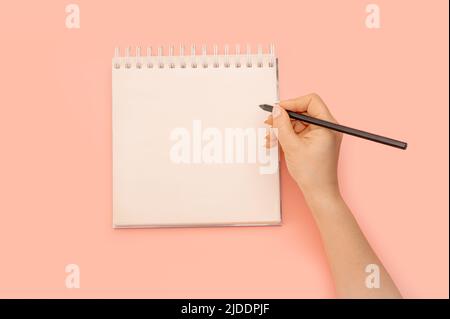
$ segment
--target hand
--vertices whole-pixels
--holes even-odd
[[[302,113],[320,119],[336,123],[336,121],[331,114],[327,107],[319,96],[315,94],[311,94],[304,96],[280,102],[278,106],[274,106],[272,114],[265,122],[277,130],[276,134],[284,153],[288,170],[301,189],[305,196],[321,194],[324,195],[339,195],[339,190],[337,172],[338,160],[342,134],[328,129],[294,120],[290,120],[286,110]],[[272,146],[275,140],[272,135],[272,139],[268,138],[268,146]]]
[[[289,118],[286,110],[303,113],[316,118],[337,123],[320,97],[315,94],[311,94],[298,98],[280,102],[279,106],[274,106],[272,114],[265,122],[276,129],[275,134],[284,152],[286,163],[290,173],[301,189],[317,223],[328,258],[336,286],[337,296],[343,298],[402,298],[395,284],[365,238],[350,210],[340,195],[337,173],[338,160],[342,134],[328,129],[303,123]],[[369,289],[363,284],[367,277],[364,266],[374,263],[380,267],[380,279],[383,283],[380,289]],[[266,139],[268,147],[278,142],[270,136]]]

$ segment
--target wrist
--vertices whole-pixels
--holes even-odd
[[[313,182],[307,183],[301,183],[299,179],[295,179],[297,184],[306,198],[312,198],[310,199],[327,197],[328,198],[337,198],[341,197],[340,192],[339,184],[337,178],[326,182],[312,183]]]
[[[335,207],[341,204],[343,200],[339,187],[334,185],[329,185],[328,187],[312,188],[302,188],[303,195],[308,205],[312,211],[314,213],[318,211],[323,211],[322,207],[323,208],[330,208]]]

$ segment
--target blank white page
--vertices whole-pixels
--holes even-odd
[[[113,227],[209,226],[220,225],[272,225],[281,223],[278,153],[277,146],[269,152],[265,149],[263,132],[267,129],[263,122],[269,114],[260,109],[257,105],[277,101],[278,97],[276,60],[271,55],[229,56],[178,57],[114,58],[112,71],[113,151]],[[249,152],[251,142],[257,138],[255,153],[265,154],[264,161],[257,154],[255,162]],[[243,141],[228,132],[241,133],[248,132]],[[238,158],[239,149],[244,149],[244,160]],[[262,173],[264,166],[269,173]],[[244,141],[244,148],[238,143]]]

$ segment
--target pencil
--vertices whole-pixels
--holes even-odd
[[[343,133],[375,142],[398,148],[404,150],[407,148],[407,143],[398,140],[360,130],[353,128],[337,124],[298,113],[286,110],[290,118],[294,119],[311,124],[319,126]],[[267,104],[263,104],[258,107],[268,112],[272,112],[273,106]]]

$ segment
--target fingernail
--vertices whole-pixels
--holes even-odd
[[[277,104],[276,104],[273,106],[272,113],[273,118],[277,118],[280,114],[281,116],[281,110],[279,105]]]

